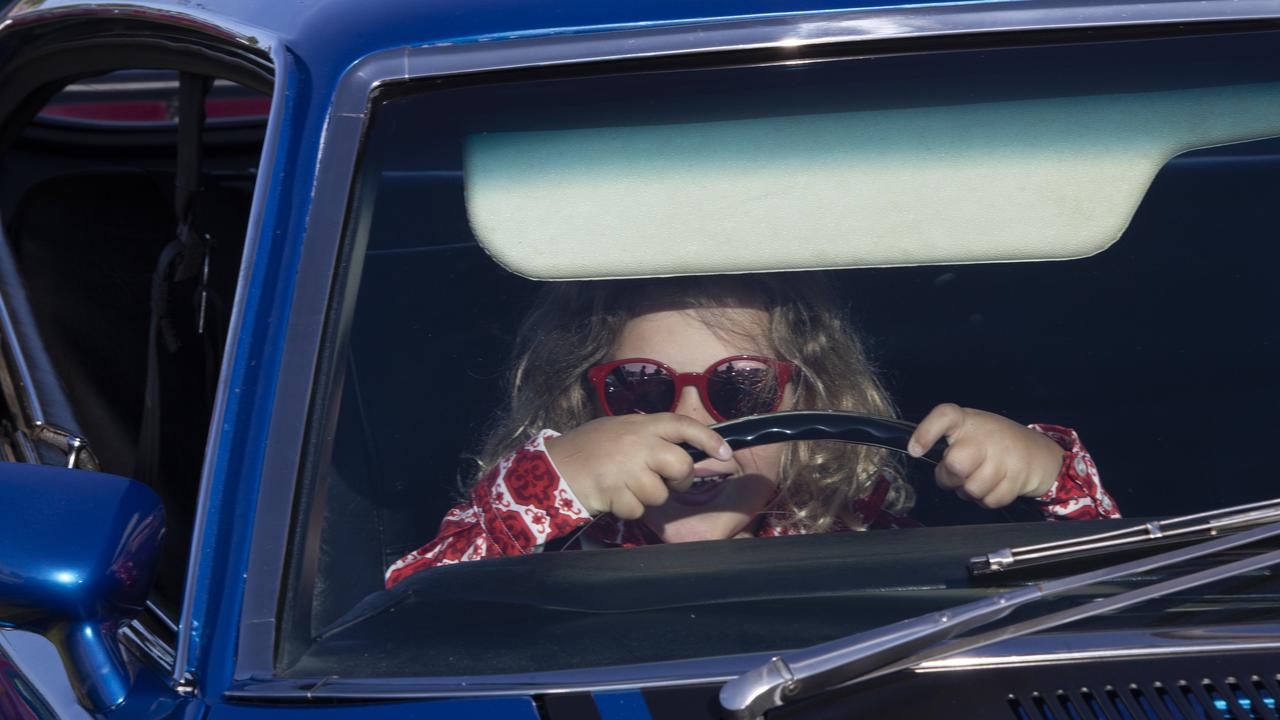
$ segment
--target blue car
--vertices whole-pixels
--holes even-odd
[[[1280,357],[1280,5],[1272,1],[986,0],[943,2],[827,0],[686,3],[124,0],[0,0],[0,684],[0,718],[530,718],[1277,718],[1280,689],[1280,502],[1274,480]],[[890,507],[892,530],[840,517],[833,529],[595,549],[587,531],[549,538],[546,513],[525,508],[522,524],[476,525],[472,545],[444,554],[451,527],[480,516],[473,484],[493,464],[484,447],[528,393],[602,415],[673,410],[687,382],[734,451],[770,447],[790,458],[834,447],[826,467],[853,483],[866,457],[897,484],[866,517]],[[605,357],[556,335],[539,339],[584,370],[560,386],[532,389],[528,365],[511,368],[523,318],[561,287],[625,294],[657,282],[709,288],[778,283],[827,289],[885,398],[876,412],[785,395],[817,371],[740,352],[724,359],[788,368],[767,401],[730,409],[716,368],[679,374],[660,362],[609,363],[620,379],[587,376]],[[949,445],[907,450],[917,425],[942,400],[981,408],[1067,441],[1061,472],[1102,481],[1092,495],[980,502],[933,467]],[[635,394],[651,373],[676,376],[671,398]],[[716,493],[745,478],[702,473],[693,492]],[[791,336],[797,346],[829,340],[816,331]]]

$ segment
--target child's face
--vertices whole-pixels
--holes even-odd
[[[724,480],[699,491],[673,492],[665,505],[648,509],[641,519],[666,542],[725,539],[750,535],[758,523],[758,516],[772,498],[779,481],[782,445],[768,445],[737,451],[729,462],[708,458],[694,466],[698,477],[728,475]],[[714,332],[699,316],[699,311],[658,309],[634,317],[624,327],[607,360],[642,356],[665,362],[678,372],[700,372],[720,358],[741,354],[773,356],[767,340],[768,314],[759,308],[717,309],[715,323],[718,328],[733,328],[735,332]],[[709,425],[715,423],[694,387],[684,387],[675,411]],[[793,391],[788,387],[779,411],[790,409],[794,402]]]

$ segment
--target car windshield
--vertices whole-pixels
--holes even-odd
[[[515,72],[389,85],[375,97],[353,191],[309,432],[277,664],[286,676],[381,677],[511,674],[770,652],[807,645],[1000,591],[965,574],[969,556],[1120,527],[1119,523],[1259,501],[1276,494],[1267,478],[1280,332],[1273,321],[1280,156],[1280,73],[1274,34],[1257,34],[858,57],[831,50],[818,57],[766,55]],[[977,425],[939,424],[955,450],[1040,459],[1049,440],[1052,473],[999,466],[1002,478],[1023,477],[1004,497],[936,470],[899,454],[819,440],[768,445],[708,463],[695,481],[628,508],[607,490],[637,458],[615,434],[577,432],[602,417],[649,428],[669,409],[705,424],[774,411],[839,409],[919,423],[944,402],[987,412]],[[1091,619],[1091,627],[1157,626],[1181,621],[1249,622],[1251,612],[1200,600],[1233,592],[1276,598],[1237,579],[1147,608]],[[724,497],[751,509],[738,524],[688,522],[742,510]],[[700,436],[674,429],[662,437],[669,449]]]

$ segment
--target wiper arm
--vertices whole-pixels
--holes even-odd
[[[759,719],[770,709],[894,668],[902,667],[899,662],[912,657],[916,652],[945,641],[962,632],[995,621],[1028,602],[1119,577],[1147,572],[1159,568],[1280,535],[1280,522],[1152,556],[1022,588],[938,612],[931,613],[773,658],[770,662],[729,681],[721,689],[720,702],[730,718]],[[1163,587],[1161,594],[1185,587],[1203,573],[1197,573],[1141,589],[1147,591]],[[1236,573],[1224,565],[1213,579]],[[1140,595],[1126,603],[1142,602],[1151,595]],[[1110,599],[1113,603],[1133,594],[1128,593]],[[1087,605],[1091,609],[1108,600]],[[967,647],[947,651],[950,655]],[[1254,560],[1272,557],[1270,553]]]
[[[1280,520],[1280,498],[1152,522],[1120,530],[1103,532],[1069,540],[999,550],[969,559],[969,573],[976,576],[1098,555],[1129,550],[1176,541],[1185,542],[1236,531],[1251,526]]]
[[[918,665],[924,662],[940,659],[998,642],[1031,633],[1044,631],[1070,622],[1121,609],[1177,591],[1184,590],[1260,569],[1280,562],[1280,549],[1164,581],[1082,605],[1015,623],[980,634],[952,640],[930,648],[924,652],[878,669],[856,679],[860,682]]]

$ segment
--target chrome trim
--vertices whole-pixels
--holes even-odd
[[[1001,571],[1033,561],[1038,565],[1059,560],[1069,560],[1099,552],[1130,546],[1141,547],[1149,541],[1186,536],[1215,536],[1222,532],[1280,519],[1280,498],[1273,499],[1148,522],[1121,530],[1100,532],[1073,539],[1012,548],[1005,548],[983,555],[972,557],[969,561],[970,574],[987,574]]]
[[[70,84],[63,88],[62,93],[81,93],[85,94],[127,92],[155,91],[159,90],[177,92],[180,83],[176,80],[132,81],[97,82],[83,81]],[[215,79],[212,84],[212,88],[243,87],[229,80]]]
[[[772,657],[771,653],[680,660],[645,664],[593,668],[588,672],[571,670],[488,676],[471,676],[444,678],[308,678],[263,680],[249,679],[235,683],[223,696],[233,700],[390,699],[468,697],[492,697],[581,692],[633,690],[648,688],[673,687],[724,682]]]
[[[276,156],[282,125],[288,85],[286,74],[287,58],[283,45],[272,45],[273,81],[272,96],[245,234],[244,242],[215,394],[193,523],[191,548],[188,558],[188,570],[180,608],[173,680],[177,688],[190,687],[194,693],[196,680],[190,657],[195,595],[199,587],[199,569],[210,508],[213,503],[211,480],[216,470],[231,388],[230,380],[238,353],[238,339],[244,324],[245,298],[258,254],[259,238],[263,230],[263,216],[276,166]],[[237,642],[243,650],[246,635],[242,626]],[[239,667],[242,652],[237,654],[236,666]]]
[[[49,422],[45,415],[44,408],[35,390],[35,385],[4,294],[0,291],[0,332],[2,336],[5,373],[4,384],[7,390],[11,390],[19,407],[13,409],[18,416],[18,424],[27,426],[14,428],[18,446],[26,456],[25,462],[40,463],[40,457],[34,443],[45,444],[67,455],[66,467],[97,471],[100,466],[86,439]]]
[[[676,25],[671,27],[471,44],[443,43],[391,50],[371,55],[354,64],[340,83],[330,115],[366,116],[372,90],[388,82],[513,69],[678,56],[731,51],[779,49],[789,51],[824,45],[873,41],[894,41],[976,34],[1002,34],[1081,29],[1126,28],[1155,25],[1280,19],[1280,5],[1273,0],[1241,0],[1215,3],[1198,0],[1176,0],[1169,2],[1128,2],[1101,4],[1077,0],[1051,2],[966,3],[943,6],[815,13],[761,19]]]
[[[273,33],[242,23],[228,22],[226,16],[210,12],[199,3],[185,3],[178,5],[172,3],[139,1],[107,4],[87,2],[80,0],[46,0],[29,8],[19,10],[0,20],[0,35],[43,23],[95,18],[106,20],[142,20],[187,28],[251,52],[266,62],[273,55],[272,48],[264,39],[274,37]]]
[[[161,671],[168,672],[172,670],[174,661],[174,651],[170,646],[153,633],[138,619],[134,619],[124,626],[118,633],[119,639],[139,654],[149,658]]]
[[[33,464],[39,463],[39,458],[38,451],[28,435],[27,432],[21,429],[15,429],[14,438],[19,449],[26,456],[22,460],[22,462]]]
[[[165,613],[149,599],[146,603],[146,609],[170,631],[176,634],[178,630],[178,625]]]
[[[33,420],[34,440],[45,444],[67,455],[66,467],[95,471],[99,470],[100,466],[86,439],[61,427],[42,420]]]
[[[1133,658],[1154,658],[1168,655],[1203,654],[1260,650],[1280,650],[1280,641],[1258,641],[1249,643],[1204,644],[1190,651],[1185,648],[1125,648],[1106,651],[1082,652],[1011,654],[999,657],[966,660],[953,658],[936,661],[937,666],[931,666],[928,662],[914,669],[920,673],[1007,667],[1019,667],[1039,664],[1073,662],[1088,660],[1115,660]]]
[[[1126,2],[1102,4],[1080,0],[1044,2],[990,3],[800,14],[748,19],[683,23],[657,27],[562,34],[516,38],[479,38],[461,42],[438,42],[377,52],[353,63],[339,81],[320,141],[311,202],[305,220],[304,248],[295,274],[333,279],[358,152],[376,90],[387,85],[414,80],[500,71],[753,50],[781,50],[870,41],[893,41],[974,34],[1005,34],[1055,30],[1179,26],[1191,23],[1280,20],[1280,5],[1273,0]],[[240,680],[224,695],[234,699],[298,697],[367,698],[503,695],[669,686],[721,682],[772,657],[771,654],[511,676],[362,681],[349,679],[256,681]],[[272,411],[262,474],[296,486],[300,469],[302,440],[313,395],[322,325],[314,319],[327,315],[328,297],[299,285],[290,308],[290,317],[306,317],[307,322],[289,322],[281,366],[292,369],[278,378],[275,397],[307,399]],[[283,592],[284,559],[282,554],[250,562],[258,571],[247,576],[235,678],[265,677],[272,666],[269,643],[251,652],[246,639],[254,625],[271,626]],[[289,527],[274,520],[287,514],[292,506],[269,505],[260,492],[253,546],[285,547]]]
[[[20,385],[21,400],[25,405],[24,409],[33,427],[44,421],[44,412],[39,400],[34,391],[34,385],[30,370],[21,351],[21,345],[12,321],[4,293],[0,291],[0,327],[8,353],[7,358],[14,366],[11,370],[15,371]]]
[[[1066,634],[1053,634],[1018,637],[985,648],[919,664],[911,670],[918,673],[946,672],[984,668],[1017,667],[1042,664],[1210,653],[1246,651],[1280,651],[1280,625],[1274,624],[1247,625],[1142,632],[1130,631],[1110,632],[1096,635]],[[1062,647],[1064,637],[1069,637],[1071,649],[1055,651],[1054,646]]]

